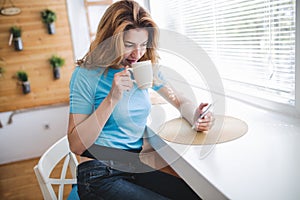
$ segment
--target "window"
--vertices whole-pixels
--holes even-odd
[[[162,28],[176,31],[192,39],[207,52],[216,66],[222,78],[225,89],[241,92],[255,96],[261,96],[265,99],[289,105],[295,105],[295,39],[296,21],[295,23],[296,5],[295,0],[255,0],[251,1],[245,0],[166,0],[162,1],[150,1],[150,6],[153,18],[158,24]]]

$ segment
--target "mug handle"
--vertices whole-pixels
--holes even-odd
[[[131,73],[132,77],[134,77],[133,73],[133,69],[131,68],[127,68],[127,70]],[[131,78],[134,83],[137,84],[136,80],[135,80]]]

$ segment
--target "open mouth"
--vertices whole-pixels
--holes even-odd
[[[126,59],[126,63],[127,62],[130,64],[136,63],[137,61],[138,60]]]

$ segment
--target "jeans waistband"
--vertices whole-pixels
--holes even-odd
[[[91,161],[86,161],[82,163],[79,164],[77,168],[78,171],[76,172],[80,173],[83,172],[87,170],[98,169],[105,169],[112,172],[109,172],[113,174],[117,173],[117,174],[122,172],[129,173],[136,173],[140,171],[145,167],[144,164],[139,161],[135,162],[126,162],[111,160],[89,160]]]
[[[139,161],[139,153],[140,153],[142,149],[133,149],[127,150],[119,149],[111,147],[107,147],[93,144],[93,145],[86,150],[81,156],[89,157],[90,158],[100,160],[111,160],[125,162],[136,162],[138,159]]]

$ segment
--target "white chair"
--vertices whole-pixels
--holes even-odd
[[[64,186],[66,184],[76,184],[76,166],[79,165],[75,155],[70,151],[68,141],[66,136],[58,141],[49,148],[41,157],[38,163],[34,168],[35,173],[42,192],[43,196],[45,200],[63,200]],[[62,159],[64,159],[63,166],[61,172],[60,178],[50,178],[51,173],[55,167]],[[66,176],[68,165],[72,175],[72,179],[67,179]],[[57,196],[52,185],[59,185],[58,194]]]

